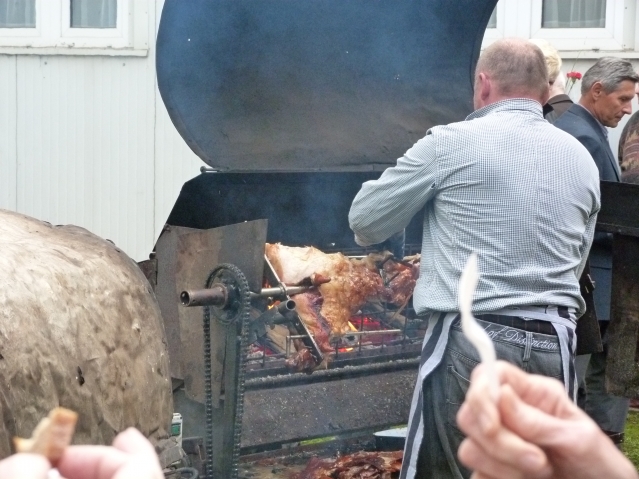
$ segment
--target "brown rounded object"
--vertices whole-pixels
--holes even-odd
[[[167,345],[159,307],[149,284],[133,260],[112,244],[79,227],[69,226],[56,227],[17,213],[0,210],[0,458],[10,455],[12,436],[29,437],[35,425],[57,405],[79,412],[74,444],[110,444],[116,434],[133,425],[154,441],[168,436],[173,409]]]

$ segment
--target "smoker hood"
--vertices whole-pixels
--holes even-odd
[[[159,89],[172,121],[191,149],[212,168],[228,171],[306,171],[379,170],[391,165],[431,126],[463,119],[472,109],[472,77],[486,25],[498,0],[165,0],[157,40],[157,75]]]

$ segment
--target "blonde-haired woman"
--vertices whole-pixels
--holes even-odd
[[[540,48],[545,58],[549,75],[550,97],[548,101],[544,106],[544,118],[551,123],[554,123],[565,111],[571,107],[573,103],[569,96],[565,94],[565,90],[566,82],[563,73],[561,72],[562,60],[558,52],[554,46],[544,39],[531,39],[530,41]]]

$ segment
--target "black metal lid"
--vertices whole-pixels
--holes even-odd
[[[251,171],[367,170],[384,168],[394,163],[430,126],[463,119],[472,109],[472,75],[485,29],[496,0],[165,0],[157,41],[157,75],[160,92],[175,126],[194,152],[212,167],[222,170]]]

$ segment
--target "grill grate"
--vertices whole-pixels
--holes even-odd
[[[334,339],[331,343],[333,350],[324,354],[330,362],[342,358],[349,358],[382,356],[388,353],[396,354],[408,350],[413,350],[421,344],[426,328],[426,321],[416,316],[411,300],[406,304],[400,307],[382,302],[370,302],[361,307],[359,311],[350,318],[351,332]],[[279,363],[291,357],[296,352],[293,341],[309,337],[301,334],[291,334],[287,331],[284,337],[284,349],[275,347],[267,331],[267,336],[259,339],[252,346],[247,358],[250,369],[265,368],[270,363]],[[364,253],[360,250],[356,251],[345,251],[341,251],[353,257],[350,253]],[[265,311],[255,309],[256,316]]]

